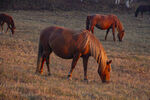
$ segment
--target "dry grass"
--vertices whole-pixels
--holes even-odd
[[[144,15],[144,18],[134,18],[133,14],[121,14],[115,13],[120,19],[123,23],[126,32],[125,37],[122,43],[118,42],[113,42],[112,36],[111,32],[108,36],[108,40],[104,42],[105,31],[95,29],[95,35],[99,38],[105,49],[108,55],[108,58],[113,60],[112,66],[111,81],[109,84],[103,84],[100,79],[97,73],[97,65],[95,60],[91,57],[88,64],[88,76],[90,81],[91,82],[87,83],[83,81],[83,76],[82,59],[80,59],[73,73],[73,81],[67,81],[67,75],[70,68],[71,60],[62,59],[52,54],[51,59],[51,68],[52,76],[47,76],[47,70],[45,65],[44,70],[44,75],[39,75],[35,74],[36,66],[39,32],[44,28],[51,25],[57,25],[66,27],[74,29],[85,29],[85,19],[87,14],[92,13],[105,13],[103,12],[87,12],[89,13],[75,11],[67,12],[56,12],[56,13],[45,11],[40,12],[38,11],[6,11],[5,13],[12,15],[15,21],[17,29],[15,35],[11,38],[8,33],[0,35],[0,100],[43,100],[47,99],[52,100],[113,100],[148,100],[150,97],[150,33],[150,20],[148,20],[149,15]]]

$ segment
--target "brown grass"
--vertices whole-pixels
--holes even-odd
[[[100,13],[107,14],[104,12],[88,12],[88,13],[76,11],[71,11],[67,12],[59,11],[55,13],[46,11],[6,11],[5,13],[12,15],[15,21],[16,27],[16,32],[14,36],[10,38],[9,34],[4,34],[0,35],[0,100],[46,100],[44,99],[51,100],[107,100],[148,100],[150,97],[150,33],[150,20],[147,20],[149,16],[145,14],[143,18],[135,18],[133,15],[135,14],[121,14],[115,13],[120,19],[123,23],[126,33],[123,42],[113,42],[111,31],[106,42],[104,41],[105,31],[100,30],[95,28],[95,35],[99,38],[105,49],[107,53],[109,59],[113,59],[112,65],[111,82],[108,84],[103,84],[100,79],[97,72],[97,65],[95,60],[91,57],[88,64],[88,76],[90,81],[91,82],[87,83],[83,81],[83,76],[82,59],[80,59],[73,73],[73,81],[67,81],[67,75],[69,71],[71,62],[73,60],[68,60],[62,59],[52,54],[51,59],[51,70],[52,76],[47,76],[47,70],[45,65],[44,68],[44,75],[39,75],[35,74],[37,57],[37,51],[39,35],[40,31],[44,28],[51,25],[57,25],[67,27],[73,29],[85,29],[85,19],[87,14],[94,13]]]

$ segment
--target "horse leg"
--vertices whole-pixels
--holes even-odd
[[[7,33],[8,29],[10,28],[11,29],[8,23],[7,24],[7,28],[5,33]]]
[[[51,75],[50,70],[49,63],[50,65],[49,61],[50,62],[49,58],[50,60],[50,55],[52,51],[51,51],[46,58],[46,62],[48,73],[48,75]]]
[[[109,32],[110,28],[108,28],[106,32],[105,40],[107,40],[107,36]]]
[[[115,36],[115,24],[113,24],[112,28],[113,40],[116,41]]]
[[[94,28],[95,24],[93,23],[91,23],[89,31],[91,31],[94,35]]]
[[[88,80],[87,75],[87,65],[89,57],[90,56],[85,56],[84,58],[83,56],[83,61],[84,73],[84,80]]]
[[[77,63],[77,62],[81,55],[82,54],[78,53],[74,55],[73,60],[71,66],[70,72],[68,74],[68,79],[71,80],[73,69],[74,71],[75,66]]]
[[[2,22],[1,24],[2,34],[3,32],[4,22]]]
[[[45,60],[45,57],[43,55],[42,60],[42,61],[40,69],[40,74],[44,73],[43,72],[43,68]]]

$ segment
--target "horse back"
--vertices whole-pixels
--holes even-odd
[[[143,12],[148,11],[150,11],[150,5],[141,5],[136,9]]]
[[[73,57],[74,53],[77,52],[81,52],[84,46],[85,45],[81,42],[85,42],[86,41],[84,34],[79,34],[82,32],[78,31],[75,31],[67,29],[62,27],[52,26],[53,27],[49,27],[42,31],[41,35],[40,36],[40,42],[46,51],[47,50],[50,48],[51,48],[54,53],[60,57],[68,59]],[[84,39],[85,41],[83,41]]]
[[[96,14],[92,16],[92,24],[96,26],[96,27],[101,29],[104,30],[110,28],[108,27],[112,27],[110,26],[115,23],[118,19],[117,16],[112,14],[108,15],[98,14]]]
[[[0,19],[6,22],[8,22],[9,20],[9,22],[13,20],[12,17],[6,14],[2,13],[1,15],[0,13]]]

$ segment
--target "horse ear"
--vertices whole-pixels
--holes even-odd
[[[108,62],[107,60],[107,65],[109,65],[112,61],[113,60],[109,60]]]

